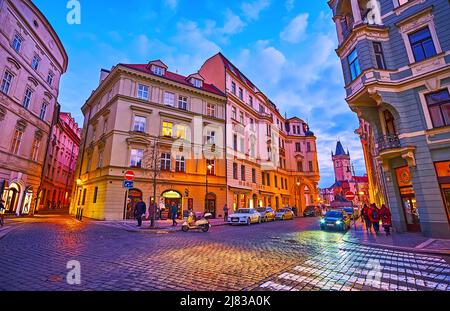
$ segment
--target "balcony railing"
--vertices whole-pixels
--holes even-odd
[[[386,135],[379,138],[377,142],[378,146],[378,151],[380,152],[388,150],[400,148],[401,146],[400,140],[398,136],[399,135],[392,134],[390,135]]]

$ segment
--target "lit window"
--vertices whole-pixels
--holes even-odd
[[[24,98],[22,104],[24,108],[28,109],[31,101],[32,95],[33,93],[31,89],[27,88],[25,92]]]
[[[33,69],[36,70],[38,69],[40,62],[40,61],[39,57],[35,55],[33,58],[32,63],[32,65],[31,63]]]
[[[171,154],[169,153],[162,153],[161,156],[161,165],[160,169],[163,171],[171,171]]]
[[[138,96],[136,96],[140,99],[147,100],[149,99],[149,87],[145,85],[139,84],[138,89]]]
[[[178,108],[180,109],[187,110],[188,102],[188,97],[184,96],[179,96],[178,104]]]
[[[12,44],[13,49],[17,52],[21,52],[20,51],[22,44],[23,40],[17,33],[14,37]]]
[[[19,154],[20,147],[22,140],[23,135],[23,131],[16,129],[14,133],[11,149],[11,153],[17,155]]]
[[[409,38],[414,56],[416,62],[418,62],[431,57],[435,56],[437,53],[428,27],[426,27],[409,35]]]
[[[187,135],[187,127],[183,125],[176,125],[176,138],[181,139],[186,139]]]
[[[426,95],[426,99],[430,115],[433,123],[433,127],[437,127],[450,126],[450,96],[449,91],[447,89]]]
[[[48,104],[44,102],[43,104],[42,102],[39,118],[42,120],[46,119],[45,118],[48,106]]]
[[[216,116],[216,106],[213,104],[209,104],[208,102],[207,107],[207,116],[214,117]]]
[[[172,137],[173,135],[173,123],[164,121],[162,127],[162,136],[168,137]]]
[[[174,93],[166,92],[164,94],[164,104],[169,106],[174,107],[175,103],[175,95]]]
[[[4,74],[2,81],[1,90],[2,93],[7,94],[9,94],[8,93],[10,89],[13,77],[11,73],[7,71]]]
[[[183,156],[176,156],[176,160],[175,171],[178,172],[185,172],[185,157]]]
[[[130,166],[133,167],[141,168],[142,166],[143,157],[144,153],[144,150],[140,149],[132,149],[131,151],[130,162]]]
[[[206,162],[207,174],[209,175],[213,175],[211,176],[215,175],[215,160],[213,160],[207,159]]]
[[[356,49],[354,49],[350,54],[348,57],[348,61],[350,70],[351,78],[352,81],[356,79],[360,74],[361,72],[358,56]]]
[[[145,117],[135,116],[134,119],[133,131],[138,132],[145,132],[146,124],[146,119]]]

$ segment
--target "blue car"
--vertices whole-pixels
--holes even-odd
[[[347,213],[341,210],[334,210],[332,211],[328,211],[325,216],[320,221],[320,228],[323,230],[327,230],[332,229],[336,230],[345,231],[349,229],[350,227],[350,218]]]

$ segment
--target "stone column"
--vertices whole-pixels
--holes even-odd
[[[362,23],[362,20],[361,13],[359,5],[358,0],[351,0],[351,5],[354,21],[355,25]]]
[[[338,34],[338,40],[339,44],[341,44],[343,40],[343,36],[342,21],[342,16],[335,16],[333,19],[336,26],[337,36]]]

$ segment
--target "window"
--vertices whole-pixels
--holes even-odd
[[[271,184],[270,175],[271,174],[267,173],[267,186],[269,186],[270,188]]]
[[[46,115],[48,104],[44,102],[43,104],[42,102],[39,118],[42,120],[44,120]]]
[[[236,181],[238,178],[238,167],[237,163],[233,163],[233,177]]]
[[[164,121],[162,127],[162,136],[168,137],[172,137],[173,135],[173,123]]]
[[[383,45],[379,42],[373,42],[373,46],[378,69],[386,69],[385,61],[382,46]]]
[[[253,158],[255,157],[255,145],[252,141],[250,144],[250,157]]]
[[[297,142],[296,144],[295,142],[295,151],[297,152],[301,152],[301,143]]]
[[[241,100],[243,100],[243,89],[241,88],[239,88],[239,92],[238,95]]]
[[[22,104],[24,108],[28,109],[30,104],[33,92],[32,91],[30,88],[27,88],[25,92],[24,98]]]
[[[307,142],[307,152],[311,152],[311,143],[309,142]]]
[[[275,187],[278,187],[278,176],[275,175],[274,178],[274,183]]]
[[[103,133],[104,135],[107,131],[108,125],[108,120],[106,117],[103,122]]]
[[[179,96],[178,104],[178,108],[180,109],[187,110],[188,101],[188,97],[184,96]]]
[[[35,55],[32,60],[32,61],[31,65],[34,70],[37,70],[39,66],[40,62],[40,58],[36,55]]]
[[[38,161],[39,151],[41,141],[39,139],[35,138],[34,138],[32,147],[31,160],[34,161]]]
[[[297,134],[296,127],[297,126],[293,126],[293,134]]]
[[[187,135],[187,127],[183,125],[176,125],[176,138],[181,139],[186,139]]]
[[[176,156],[176,166],[175,168],[176,172],[185,172],[185,157],[183,156]]]
[[[303,172],[303,163],[302,161],[298,161],[297,164],[297,171],[299,172]]]
[[[252,107],[253,107],[253,97],[251,96],[249,96],[249,106]]]
[[[16,34],[13,39],[12,45],[13,49],[17,52],[20,52],[23,40],[18,34]]]
[[[207,159],[206,162],[207,174],[212,176],[215,175],[215,160],[213,160]]]
[[[166,92],[164,94],[164,104],[169,106],[174,107],[175,103],[175,95],[174,93]]]
[[[140,168],[142,167],[143,156],[144,154],[144,150],[140,149],[131,149],[130,164],[131,167],[135,167]]]
[[[161,171],[171,171],[171,154],[169,153],[162,153],[161,156]]]
[[[356,79],[361,73],[361,71],[358,57],[356,48],[350,54],[348,57],[348,61],[350,70],[351,78],[352,81]]]
[[[47,83],[51,86],[53,84],[54,74],[51,72],[49,72],[47,78]]]
[[[104,151],[103,150],[99,150],[98,154],[97,167],[98,168],[102,168],[103,166]]]
[[[238,141],[237,134],[234,134],[233,137],[233,148],[236,152],[238,150],[238,146],[236,145],[238,145]]]
[[[94,204],[97,203],[98,189],[98,187],[95,187],[94,189],[93,202]]]
[[[250,118],[250,128],[253,132],[255,128],[255,123],[253,118]]]
[[[140,98],[138,99],[149,100],[149,87],[145,85],[139,84],[138,88],[138,92],[137,97]]]
[[[265,113],[265,111],[264,106],[260,104],[259,107],[259,112],[261,113]]]
[[[22,140],[23,136],[23,132],[17,129],[16,129],[14,133],[13,140],[12,139],[11,153],[17,155],[19,154],[20,147]]]
[[[244,165],[241,165],[241,180],[244,181],[246,180],[246,169]]]
[[[252,168],[252,182],[254,183],[258,182],[256,180],[256,169],[254,168]]]
[[[232,119],[237,120],[237,111],[236,107],[232,107]]]
[[[206,139],[206,144],[215,144],[215,131],[211,130],[207,130]]]
[[[87,190],[86,187],[83,191],[82,201],[81,205],[85,206],[83,205],[85,205]]]
[[[234,95],[236,95],[236,83],[234,82],[232,82],[231,86],[231,90]]]
[[[152,70],[154,74],[159,75],[157,76],[162,76],[164,75],[164,71],[166,71],[162,68],[157,66],[153,66]]]
[[[216,106],[213,104],[209,104],[208,102],[207,107],[207,116],[214,117],[215,117],[216,113]]]
[[[245,152],[245,142],[244,137],[241,137],[240,140],[240,152],[243,153]]]
[[[202,81],[198,79],[192,79],[192,83],[195,87],[200,88],[202,87]]]
[[[89,156],[87,160],[86,172],[89,172],[91,170],[92,162],[92,156]]]
[[[240,111],[240,119],[239,119],[241,124],[244,124],[244,112],[242,111]]]
[[[426,99],[430,115],[433,123],[433,127],[437,127],[450,126],[450,95],[448,89],[445,89],[440,91],[426,95]]]
[[[265,185],[266,183],[266,176],[264,172],[262,172],[262,185]]]
[[[8,93],[10,89],[13,77],[13,76],[10,72],[6,71],[5,71],[2,82],[1,88],[1,92],[5,94],[9,94]]]
[[[424,28],[413,33],[409,35],[409,38],[414,57],[416,62],[418,62],[431,57],[437,54],[428,26]]]

